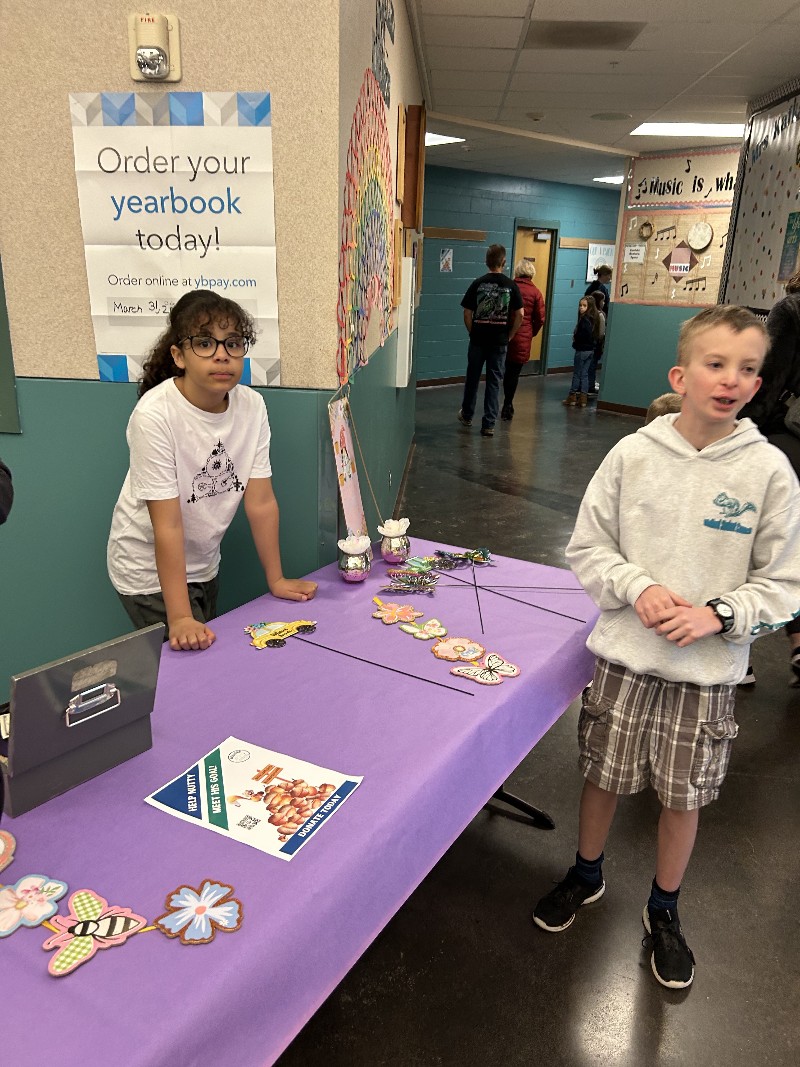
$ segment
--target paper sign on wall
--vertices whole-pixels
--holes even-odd
[[[211,288],[243,306],[256,320],[258,344],[249,354],[243,381],[261,386],[280,383],[270,94],[266,93],[109,92],[70,94],[75,164],[91,307],[101,380],[137,380],[142,362],[167,323],[169,309],[187,291]]]
[[[646,252],[647,246],[644,244],[626,244],[624,247],[624,263],[644,263],[646,259]]]
[[[615,244],[609,244],[590,242],[588,246],[588,255],[586,281],[588,282],[595,279],[594,269],[599,266],[609,266],[613,268],[615,257]]]

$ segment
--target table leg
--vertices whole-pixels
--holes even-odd
[[[550,830],[555,829],[554,820],[546,813],[507,791],[503,785],[493,794],[493,799],[501,801],[530,817],[535,828]]]

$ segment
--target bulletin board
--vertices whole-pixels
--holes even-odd
[[[736,198],[732,215],[732,238],[725,261],[720,298],[721,302],[739,304],[764,313],[784,294],[784,283],[800,266],[800,79],[796,79],[751,103],[740,159]]]
[[[716,304],[721,281],[739,156],[739,146],[727,146],[721,149],[689,150],[640,157],[632,162],[629,171],[615,284],[615,300],[626,303],[686,306]]]

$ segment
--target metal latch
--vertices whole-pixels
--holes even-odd
[[[70,700],[66,710],[65,717],[67,728],[79,725],[116,708],[121,704],[121,697],[117,687],[111,683],[106,683],[82,691]],[[106,707],[98,708],[111,700],[115,701]]]

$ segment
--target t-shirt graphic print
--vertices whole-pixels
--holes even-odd
[[[244,484],[238,479],[232,462],[221,439],[212,450],[204,467],[200,472],[194,475],[191,496],[187,499],[187,503],[197,503],[199,499],[212,497],[228,492],[243,492],[245,488]]]
[[[477,302],[473,321],[478,324],[506,326],[508,321],[511,295],[511,290],[505,286],[492,282],[484,282],[479,283],[477,290]]]

